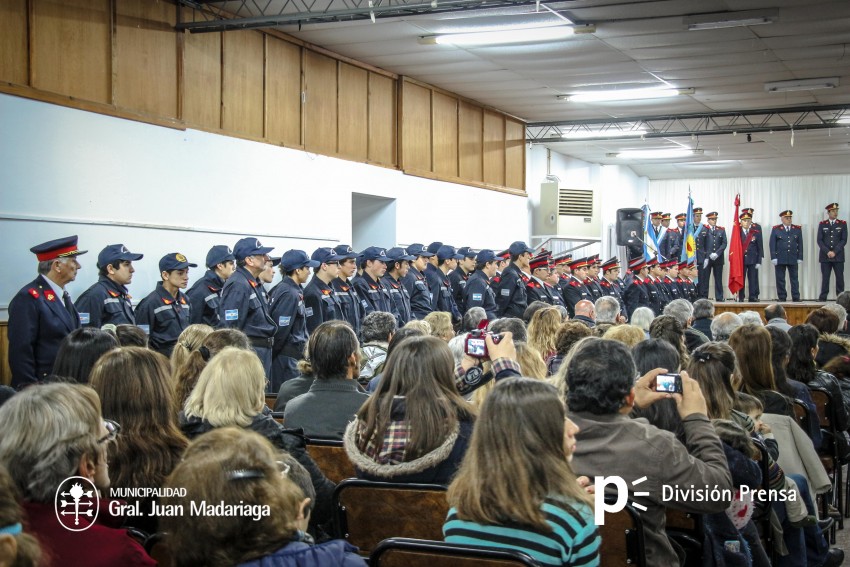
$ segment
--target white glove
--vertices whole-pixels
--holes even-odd
[[[798,265],[799,264],[802,264],[803,262],[803,260],[797,260]]]
[[[760,264],[756,264],[758,265],[755,265],[755,269],[758,270],[760,269]]]
[[[778,259],[772,259],[771,261],[774,266],[777,266],[778,264]]]
[[[708,259],[705,259],[703,265],[704,270],[706,268],[707,268],[709,261]]]
[[[709,257],[712,261],[717,259],[717,257],[718,257],[716,253],[711,253],[709,256]]]

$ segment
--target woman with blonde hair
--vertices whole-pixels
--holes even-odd
[[[169,496],[162,499],[162,506],[182,506],[187,515],[191,506],[201,502],[219,504],[245,511],[239,514],[202,514],[188,520],[179,516],[164,516],[162,522],[173,563],[176,567],[219,565],[259,566],[264,565],[295,565],[317,567],[336,565],[347,567],[362,566],[366,563],[356,555],[356,549],[342,540],[334,540],[313,546],[298,528],[309,502],[295,483],[290,479],[273,446],[261,436],[252,432],[226,426],[202,436],[190,445],[183,460],[168,479],[166,487],[176,489],[175,494],[185,491],[185,496]]]
[[[528,325],[528,344],[536,349],[541,353],[543,362],[547,360],[556,354],[556,339],[558,331],[562,324],[561,314],[557,309],[549,307],[536,311],[532,317]]]
[[[205,338],[215,330],[211,327],[204,324],[192,324],[182,331],[175,345],[170,358],[171,375],[176,377],[177,373],[182,366],[188,359],[190,355],[202,345]]]
[[[191,352],[188,358],[175,373],[174,383],[175,397],[178,408],[182,408],[196,384],[201,373],[210,359],[223,349],[227,347],[234,347],[244,350],[252,350],[248,337],[241,331],[237,329],[217,329],[203,339],[201,346]]]
[[[609,329],[603,334],[602,338],[608,340],[615,340],[624,343],[627,347],[632,348],[639,343],[647,339],[646,332],[639,326],[632,324],[624,324],[622,325],[617,325]]]
[[[578,481],[570,465],[578,428],[569,418],[555,388],[543,382],[524,378],[509,378],[499,382],[484,402],[467,454],[447,494],[450,509],[443,530],[446,541],[523,551],[546,565],[572,565],[599,566],[600,538],[593,518],[592,499]]]
[[[431,329],[430,334],[446,342],[447,343],[454,336],[454,332],[450,313],[436,311],[428,314],[424,319],[424,321],[430,324]]]
[[[275,446],[291,454],[308,470],[317,494],[317,501],[313,516],[316,523],[320,524],[329,520],[331,512],[331,499],[334,487],[307,453],[305,440],[300,431],[285,429],[264,411],[266,378],[262,363],[253,350],[243,350],[233,347],[226,347],[213,358],[202,371],[197,384],[185,403],[180,427],[190,440],[219,427],[236,426],[252,430],[264,436]]]
[[[526,343],[520,341],[515,343],[517,355],[517,359],[524,377],[542,380],[546,380],[546,365],[543,364],[541,355],[537,350]],[[470,400],[476,407],[480,408],[484,400],[496,385],[496,381],[491,380],[474,391]],[[485,373],[489,371],[489,362],[485,362],[483,366]],[[585,325],[578,323],[576,324],[587,329]]]

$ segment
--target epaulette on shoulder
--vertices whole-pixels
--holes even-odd
[[[36,288],[31,288],[29,289],[28,290],[28,294],[34,298],[34,299],[38,299],[40,295],[39,294],[38,290],[34,289]]]
[[[721,230],[725,230],[725,227],[717,225],[716,228],[716,229]]]
[[[846,221],[837,219],[836,222],[838,222],[840,224],[846,224]]]
[[[777,224],[779,225],[775,225],[771,228],[775,229],[779,229],[783,227],[783,225],[781,224]]]
[[[574,280],[572,280],[571,282],[570,280],[570,285],[574,287],[579,287],[581,284]]]
[[[792,224],[791,227],[791,228],[796,229],[800,229],[801,227],[800,225],[796,225]]]
[[[827,219],[820,221],[819,225],[820,224],[827,224],[829,221],[829,219]]]

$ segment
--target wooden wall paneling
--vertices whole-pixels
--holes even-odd
[[[183,32],[184,43],[183,62],[183,119],[186,123],[209,129],[221,129],[222,85],[222,33],[195,33]],[[184,10],[184,20],[191,20],[189,10]]]
[[[264,135],[264,35],[259,32],[248,30],[226,32],[222,38],[222,130],[261,139]]]
[[[307,150],[329,155],[336,154],[338,150],[337,139],[337,63],[335,59],[306,50],[304,69],[305,99],[303,112],[305,120],[304,129],[304,145]]]
[[[30,45],[32,87],[95,102],[111,103],[111,76],[112,72],[111,25],[112,10],[110,0],[33,0]]]
[[[433,111],[433,131],[434,173],[451,177],[458,177],[458,99],[436,91],[432,93]]]
[[[483,124],[483,113],[482,108],[461,100],[459,111],[459,178],[483,183],[483,148],[482,144]]]
[[[505,186],[516,189],[520,189],[524,190],[525,186],[525,124],[505,116]]]
[[[0,322],[0,384],[7,385],[11,384],[11,372],[8,361],[9,346],[8,341],[8,322]]]
[[[176,20],[175,8],[173,4],[160,0],[142,0],[134,2],[116,2],[116,78],[114,86],[114,105],[165,117],[178,117],[178,67],[177,33],[173,30]]]
[[[503,114],[485,110],[483,114],[483,179],[485,183],[501,186],[505,186],[505,118]]]
[[[368,71],[340,61],[338,68],[338,124],[339,140],[338,153],[343,156],[361,161],[368,161]]]
[[[28,13],[27,0],[5,0],[0,3],[0,80],[22,85],[28,84],[29,69],[28,64]]]
[[[405,170],[409,169],[423,171],[432,171],[432,163],[431,90],[416,84],[405,81],[402,85],[402,166]]]
[[[301,103],[302,75],[301,63],[302,59],[301,47],[271,36],[266,36],[267,57],[266,62],[266,138],[274,142],[278,142],[291,147],[301,145],[301,117],[302,107]]]
[[[396,153],[397,125],[397,80],[375,73],[369,72],[368,139],[368,161],[385,165],[397,165]]]

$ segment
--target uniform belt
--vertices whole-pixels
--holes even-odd
[[[250,342],[253,347],[266,348],[273,348],[274,342],[274,337],[249,337]]]

